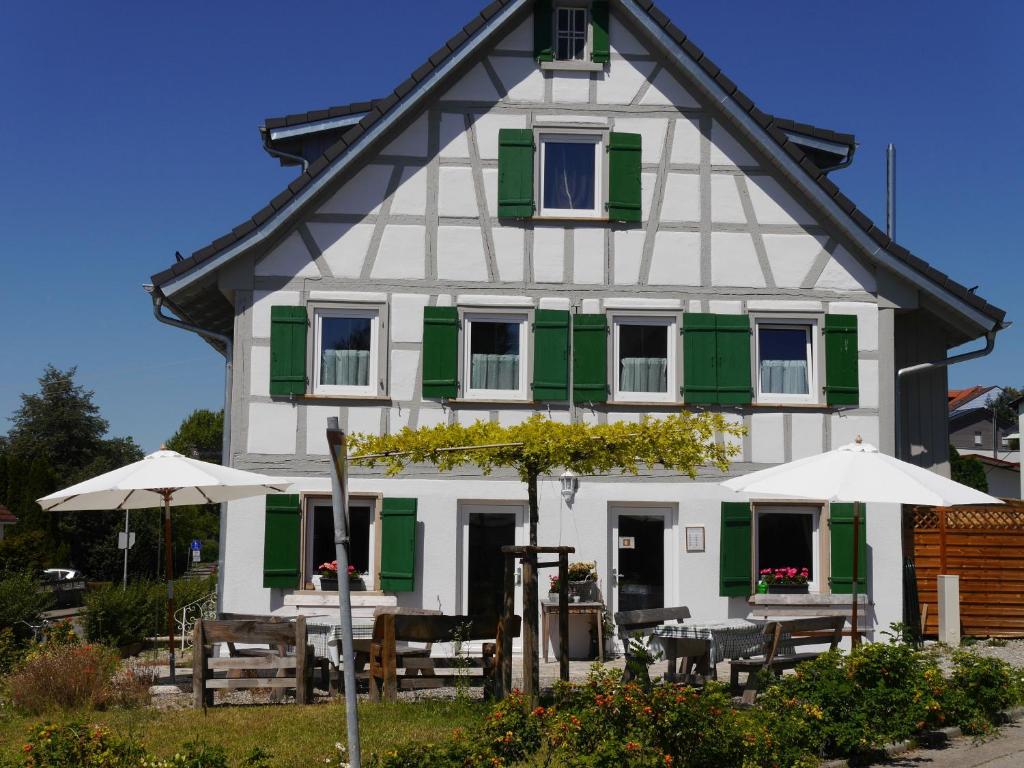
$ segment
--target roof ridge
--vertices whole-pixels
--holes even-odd
[[[765,131],[768,135],[879,248],[884,250],[939,286],[1000,324],[1005,317],[1006,311],[993,305],[893,240],[853,203],[782,129],[787,121],[764,112],[697,46],[650,0],[631,0],[665,33],[746,113]],[[266,206],[230,232],[195,252],[191,256],[152,276],[153,284],[159,286],[188,271],[250,234],[284,207],[375,124],[382,119],[411,91],[463,45],[492,18],[516,0],[494,0],[434,53],[387,97],[371,102],[366,116],[349,129]]]

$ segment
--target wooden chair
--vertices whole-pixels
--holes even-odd
[[[370,650],[369,691],[371,700],[394,700],[398,690],[464,684],[484,686],[487,698],[493,693],[497,672],[500,668],[501,624],[494,616],[457,616],[384,613],[376,619]],[[397,652],[403,643],[452,643],[457,639],[462,642],[497,639],[497,642],[484,642],[479,659],[465,654],[457,658],[424,656],[421,649],[409,649],[419,654]],[[504,629],[514,637],[519,635],[522,618],[514,616]],[[479,675],[471,673],[477,669],[481,670]],[[439,674],[439,670],[446,670],[448,674]]]
[[[193,698],[196,707],[212,706],[214,689],[266,688],[279,689],[295,688],[296,703],[307,704],[312,703],[314,649],[307,641],[305,618],[299,615],[294,621],[275,619],[228,621],[197,620],[194,629],[193,658]],[[213,649],[217,643],[226,643],[231,655],[227,658],[213,657]],[[235,650],[235,643],[269,645],[271,650],[251,649]],[[223,669],[227,676],[220,677],[215,674]],[[272,677],[260,676],[272,672]]]
[[[642,670],[646,676],[646,666],[638,656],[632,653],[630,641],[636,633],[648,630],[670,621],[684,621],[692,616],[687,606],[669,608],[645,609],[617,612],[614,617],[619,637],[622,643],[627,659],[623,680],[628,681],[634,677],[634,670]],[[669,663],[668,679],[674,679],[676,674],[674,656]],[[692,659],[700,655],[695,653],[693,657],[687,655],[682,657],[682,663],[686,664],[687,673]],[[695,646],[687,646],[686,651],[700,650]],[[706,654],[706,641],[694,641],[702,644]]]
[[[796,651],[796,647],[829,643],[829,651],[838,647],[846,619],[842,616],[829,616],[768,622],[764,629],[765,644],[764,654],[746,659],[735,659],[730,661],[730,680],[733,690],[738,689],[739,672],[747,672],[747,677],[742,694],[744,703],[753,704],[763,677],[770,673],[791,669],[801,662],[817,658],[822,651]]]

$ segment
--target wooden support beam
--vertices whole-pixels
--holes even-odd
[[[559,631],[559,672],[560,680],[569,682],[569,659],[568,638],[569,634],[568,605],[568,553],[560,553],[558,563],[559,587],[559,609],[558,613]]]
[[[539,698],[538,612],[537,573],[536,568],[537,554],[529,547],[525,554],[522,567],[523,579],[523,652],[524,694],[529,702],[535,704]]]

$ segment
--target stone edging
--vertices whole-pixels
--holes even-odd
[[[893,757],[914,748],[923,746],[927,748],[929,744],[933,745],[946,742],[964,735],[958,725],[928,732],[917,737],[887,745],[876,751],[877,757]],[[852,763],[847,759],[837,759],[820,763],[819,768],[850,768],[854,766],[867,764],[856,762]],[[1024,706],[1002,712],[1007,722],[1012,722],[1024,716]]]

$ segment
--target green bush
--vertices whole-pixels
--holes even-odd
[[[77,722],[63,724],[46,724],[38,726],[23,748],[25,768],[137,768],[146,757],[142,748],[127,740],[116,738],[104,727]]]
[[[37,624],[41,614],[53,604],[52,594],[41,587],[40,583],[29,573],[10,574],[0,579],[0,629],[9,628],[18,642],[26,642],[32,639],[33,631],[27,624]]]
[[[943,709],[949,721],[959,725],[966,734],[981,734],[990,731],[999,721],[1001,712],[1024,701],[1024,671],[1014,668],[1002,660],[979,656],[965,651],[955,651],[952,657],[954,669],[940,697]]]
[[[85,600],[85,630],[90,641],[121,647],[167,632],[166,614],[167,598],[167,583],[156,581],[142,581],[129,584],[125,590],[119,585],[104,586],[87,594]],[[180,608],[204,597],[215,589],[215,577],[203,579],[175,581],[175,608]]]

